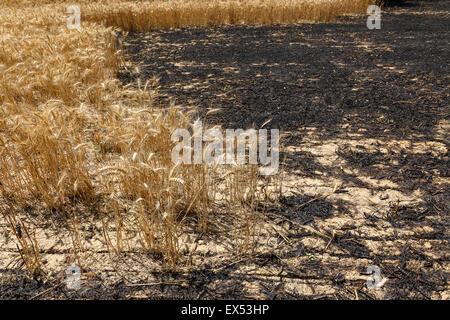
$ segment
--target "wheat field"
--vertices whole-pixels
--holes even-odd
[[[245,0],[210,1],[206,0],[128,1],[77,1],[81,8],[81,30],[69,30],[66,25],[68,1],[44,1],[6,0],[0,6],[0,207],[3,218],[19,242],[19,252],[29,272],[34,275],[43,272],[40,260],[40,244],[24,217],[30,208],[39,212],[50,212],[56,218],[65,220],[67,227],[60,231],[68,234],[73,241],[73,252],[81,266],[83,245],[77,230],[83,214],[96,214],[102,221],[105,244],[111,253],[119,253],[126,248],[131,250],[139,245],[126,240],[129,229],[136,229],[145,250],[162,254],[166,267],[174,269],[181,258],[179,238],[187,215],[197,215],[198,232],[205,232],[214,210],[218,207],[235,215],[238,221],[233,230],[246,230],[237,236],[237,251],[244,252],[251,248],[251,239],[256,231],[258,202],[266,198],[258,187],[258,176],[255,166],[233,166],[220,171],[217,167],[204,165],[173,165],[170,156],[172,147],[171,132],[177,128],[189,128],[195,119],[189,114],[174,106],[157,103],[158,84],[154,78],[130,88],[122,86],[116,76],[125,63],[117,37],[118,32],[144,32],[159,28],[232,24],[274,24],[304,21],[330,21],[341,15],[365,12],[370,0],[323,0],[319,1],[289,0]]]

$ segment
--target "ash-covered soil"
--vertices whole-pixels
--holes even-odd
[[[344,17],[335,23],[316,24],[306,23],[282,26],[239,26],[188,28],[127,35],[123,37],[129,69],[120,76],[124,83],[159,78],[160,103],[170,101],[184,107],[197,107],[198,117],[211,124],[220,124],[224,128],[257,128],[270,119],[265,128],[279,128],[282,134],[283,196],[280,201],[268,204],[268,213],[262,234],[264,254],[237,258],[229,248],[226,236],[212,232],[196,240],[198,245],[191,268],[175,273],[163,272],[159,261],[141,254],[129,253],[118,259],[93,249],[87,258],[92,270],[83,277],[83,290],[76,292],[67,290],[61,283],[65,272],[55,273],[54,280],[42,284],[28,279],[16,268],[6,267],[15,254],[10,249],[0,265],[0,296],[4,298],[60,298],[130,298],[255,299],[450,299],[448,280],[449,260],[450,167],[449,162],[449,51],[450,1],[410,2],[404,6],[387,9],[382,13],[382,30],[367,30],[365,16]],[[380,289],[368,289],[367,284],[367,268],[372,265],[379,267],[386,282]],[[65,255],[63,248],[43,255]],[[208,110],[220,108],[217,113],[206,116]]]

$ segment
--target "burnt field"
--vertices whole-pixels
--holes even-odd
[[[448,298],[448,236],[450,201],[448,148],[449,144],[449,34],[443,31],[450,23],[448,2],[410,2],[401,7],[387,8],[383,14],[381,30],[367,30],[364,17],[346,17],[335,23],[305,24],[273,26],[232,26],[208,28],[188,28],[125,36],[127,59],[139,70],[122,76],[124,81],[157,77],[161,86],[161,98],[186,107],[198,106],[198,117],[226,128],[257,128],[271,119],[266,127],[280,129],[282,133],[285,195],[278,204],[274,204],[270,217],[286,238],[274,233],[277,243],[274,257],[235,265],[226,272],[251,283],[253,270],[269,270],[261,273],[274,276],[273,280],[266,279],[255,281],[268,287],[267,295],[253,294],[259,297],[295,298],[340,297],[353,298],[355,289],[365,285],[363,273],[369,264],[380,265],[389,279],[384,290],[362,293],[361,297],[408,298]],[[213,279],[204,296],[211,298],[234,297],[245,294],[246,290],[230,295],[216,291],[214,283],[221,284]],[[298,224],[320,230],[327,236],[310,235]],[[220,108],[220,112],[205,117],[207,110]]]

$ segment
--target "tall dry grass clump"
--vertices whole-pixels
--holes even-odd
[[[238,1],[175,0],[159,1],[79,1],[82,13],[82,29],[70,31],[66,26],[66,7],[73,2],[61,1],[4,0],[0,7],[0,211],[16,237],[20,255],[31,274],[41,272],[39,242],[21,217],[30,208],[62,216],[67,222],[66,230],[72,240],[74,253],[81,264],[82,240],[78,233],[78,224],[83,214],[100,214],[106,247],[113,253],[140,248],[163,256],[166,266],[175,269],[181,258],[179,243],[187,217],[194,217],[198,232],[205,233],[214,209],[229,212],[233,215],[231,230],[239,252],[247,252],[255,236],[258,217],[258,175],[256,166],[239,166],[219,167],[204,165],[174,165],[171,160],[171,151],[174,145],[170,138],[173,131],[179,128],[191,129],[192,118],[173,106],[155,106],[156,82],[152,81],[134,88],[121,86],[116,77],[123,62],[116,35],[118,31],[147,31],[154,28],[242,23],[289,23],[304,19],[327,21],[341,14],[362,11],[369,1],[361,0],[312,2],[295,0],[289,1],[262,0]],[[131,229],[137,233],[140,241],[132,242],[128,235]],[[81,203],[85,212],[73,209]]]

